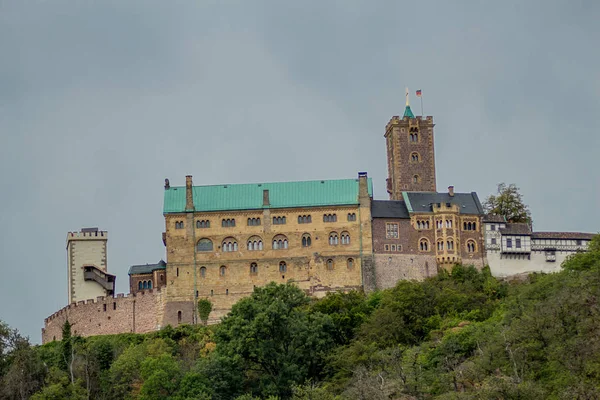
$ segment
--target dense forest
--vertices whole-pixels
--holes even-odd
[[[271,285],[256,289],[252,296],[237,303],[221,324],[171,327],[146,335],[128,334],[83,338],[70,335],[71,327],[65,323],[63,340],[36,347],[5,324],[0,324],[0,397],[4,399],[239,399],[540,399],[600,399],[600,235],[591,242],[590,252],[577,254],[564,263],[562,272],[548,275],[534,274],[521,281],[507,282],[494,279],[488,270],[478,271],[471,267],[457,265],[452,270],[422,282],[401,281],[394,288],[366,295],[358,292],[330,294],[321,300],[313,300],[293,285]]]

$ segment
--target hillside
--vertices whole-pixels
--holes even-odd
[[[453,270],[422,282],[401,281],[392,289],[365,295],[361,293],[331,294],[320,300],[311,299],[293,285],[270,285],[255,290],[252,296],[237,303],[219,326],[182,326],[144,335],[130,334],[84,338],[69,337],[67,325],[63,341],[35,347],[4,324],[0,328],[0,374],[2,381],[0,397],[8,399],[200,399],[451,399],[529,399],[533,398],[578,399],[600,399],[600,236],[595,236],[588,253],[580,253],[565,262],[562,272],[550,275],[533,275],[524,281],[508,283],[493,278],[485,268],[481,273],[470,267],[456,266]]]

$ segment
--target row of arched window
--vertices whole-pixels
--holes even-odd
[[[453,219],[446,219],[445,221],[443,220],[436,220],[436,227],[437,229],[441,229],[445,227],[444,226],[447,228],[452,228],[453,225],[452,220]]]
[[[278,217],[273,217],[273,225],[279,225],[286,224],[286,217],[284,216],[276,216]]]
[[[298,223],[301,224],[307,223],[311,223],[312,221],[311,215],[300,215],[302,216],[298,216]]]
[[[476,222],[464,222],[463,225],[463,230],[474,230],[478,229],[475,227],[477,226]]]
[[[223,219],[222,222],[222,227],[234,227],[236,226],[235,221],[235,219]]]
[[[255,262],[251,262],[249,268],[249,274],[258,274],[259,270],[258,264]],[[287,272],[287,263],[284,261],[279,262],[278,271],[283,274]],[[335,264],[333,259],[326,259],[326,268],[333,271]],[[227,267],[223,265],[219,267],[219,276],[223,277],[227,275]],[[201,278],[206,278],[207,274],[207,267],[201,266],[199,272]],[[347,267],[350,269],[354,267],[354,262],[353,258],[349,258],[345,261],[347,262]]]
[[[449,250],[449,251],[454,249],[454,244],[453,240],[450,240],[446,241],[446,249]],[[444,249],[444,242],[445,241],[441,240],[437,242],[437,247],[438,251],[443,251]]]
[[[341,244],[344,245],[348,245],[351,243],[350,234],[345,231],[338,236],[338,232],[331,232],[329,235],[329,245],[335,245]],[[263,250],[264,246],[262,238],[259,236],[251,236],[246,243],[246,249],[252,251]],[[272,243],[272,249],[277,250],[287,249],[289,245],[288,238],[284,235],[279,234],[274,237]],[[225,252],[239,251],[238,243],[236,239],[232,237],[227,237],[221,244],[221,250]],[[196,248],[197,252],[209,252],[214,250],[213,242],[207,238],[202,238],[197,243]],[[312,239],[310,234],[306,233],[302,235],[301,242],[302,247],[310,247],[312,244]]]
[[[148,289],[152,289],[152,281],[150,280],[146,281],[139,281],[138,284],[138,290]]]
[[[196,229],[210,228],[210,220],[196,220]],[[223,227],[236,227],[236,222],[234,218],[229,218],[227,219],[223,219],[221,225]],[[261,218],[247,218],[247,226],[261,226]],[[298,224],[311,223],[312,221],[311,215],[302,215],[298,217]],[[337,214],[324,214],[323,219],[324,222],[337,222]],[[273,224],[276,225],[286,224],[286,216],[280,216],[278,217],[273,217]],[[184,229],[184,221],[175,221],[175,229]],[[356,221],[356,213],[348,213],[347,218],[348,221]]]
[[[437,251],[444,251],[444,244],[447,250],[454,250],[454,241],[451,239],[446,241],[446,244],[443,240],[437,241]],[[420,251],[427,252],[430,248],[428,239],[422,238],[419,242],[419,247]],[[468,253],[474,253],[476,250],[476,242],[471,239],[466,242],[465,246]]]
[[[336,222],[337,220],[337,215],[335,214],[324,214],[323,218],[323,222]]]
[[[430,229],[430,221],[428,220],[417,220],[416,226],[417,224],[417,229],[421,230],[424,229]]]
[[[261,224],[261,219],[259,218],[248,218],[247,223],[248,226],[260,226]]]
[[[414,127],[413,127],[409,129],[409,141],[412,143],[416,143],[419,141],[418,132],[418,128]]]

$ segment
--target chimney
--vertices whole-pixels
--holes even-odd
[[[269,206],[270,204],[269,194],[269,190],[263,190],[263,206]]]
[[[193,194],[193,189],[192,176],[187,174],[186,179],[186,204],[185,211],[194,211]]]
[[[166,191],[167,190],[170,189],[170,184],[169,179],[165,179],[165,183],[164,187]]]
[[[450,197],[454,197],[454,186],[449,186],[448,189],[448,193]]]
[[[367,201],[370,199],[368,189],[368,179],[367,172],[359,172],[358,175],[359,188],[358,199],[360,204],[371,204]]]

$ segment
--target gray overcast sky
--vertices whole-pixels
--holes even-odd
[[[66,232],[93,225],[109,231],[108,270],[117,274],[118,292],[127,292],[129,265],[164,259],[162,203],[164,177],[169,177],[172,185],[183,185],[187,174],[193,174],[195,184],[347,178],[366,170],[374,180],[376,198],[384,199],[386,173],[384,127],[391,116],[403,112],[405,85],[411,89],[414,112],[421,113],[413,91],[423,89],[425,114],[435,116],[438,189],[454,184],[457,191],[477,191],[482,201],[499,182],[516,183],[531,207],[536,230],[570,230],[596,232],[600,229],[598,159],[600,124],[600,1],[486,1],[200,1],[0,0],[0,253],[2,260],[0,287],[0,318],[38,342],[43,319],[66,304]]]

